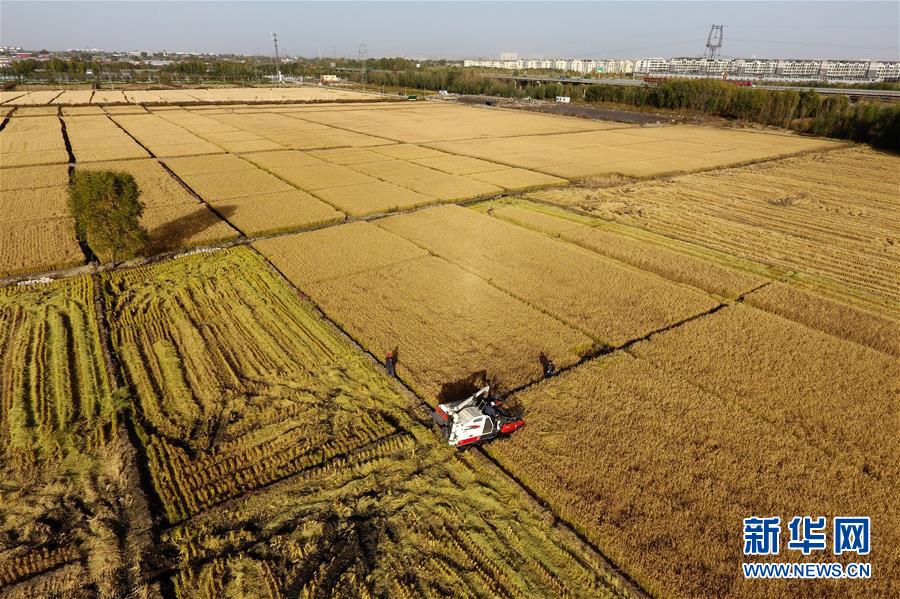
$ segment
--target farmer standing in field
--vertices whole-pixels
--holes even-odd
[[[385,363],[388,374],[396,378],[396,373],[395,368],[396,362],[395,351],[389,350],[386,355],[385,359]]]

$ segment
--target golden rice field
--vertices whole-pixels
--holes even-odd
[[[833,147],[833,142],[784,135],[683,127],[645,128],[539,114],[428,103],[379,102],[291,104],[290,96],[319,93],[315,88],[290,89],[203,90],[12,92],[3,97],[14,110],[0,134],[0,165],[2,169],[68,163],[67,144],[77,165],[87,165],[132,162],[145,158],[162,161],[199,197],[206,207],[174,199],[147,209],[143,224],[151,230],[151,253],[226,239],[232,229],[248,237],[320,227],[348,219],[365,218],[437,204],[475,201],[543,188],[563,188],[573,179],[609,175],[608,159],[651,165],[692,154],[687,146],[706,148],[715,164],[678,166],[680,170],[693,170]],[[29,218],[27,228],[12,226],[13,219],[0,221],[7,259],[4,276],[77,265],[84,258],[75,250],[67,222],[42,218],[40,209]],[[284,92],[284,99],[260,104],[257,99]],[[28,98],[47,98],[32,106]],[[322,88],[321,93],[350,93]],[[201,99],[179,105],[188,96]],[[214,105],[215,101],[245,103]]]
[[[78,265],[84,261],[84,256],[75,237],[74,222],[68,211],[66,187],[68,181],[67,166],[57,165],[4,168],[0,173],[0,276],[50,270]]]
[[[657,275],[626,266],[593,253],[464,208],[447,206],[379,220],[377,225],[408,239],[524,302],[583,332],[605,346],[617,346],[713,308],[719,303],[707,295],[672,283]]]
[[[251,250],[242,248],[109,276],[106,285],[112,341],[137,400],[139,434],[168,525],[160,536],[170,552],[174,593],[180,597],[237,595],[250,596],[419,596],[451,592],[512,597],[525,592],[589,597],[617,595],[603,570],[589,556],[573,559],[572,543],[547,524],[491,468],[475,459],[458,460],[406,411],[407,401],[368,360],[349,346]],[[468,507],[464,524],[452,516]]]
[[[570,365],[595,349],[591,338],[496,288],[484,280],[440,258],[432,256],[403,239],[371,224],[356,223],[311,233],[258,242],[253,245],[351,335],[376,357],[396,348],[399,355],[398,372],[419,393],[430,400],[446,398],[487,380],[502,389],[513,389],[541,376],[539,355],[543,352],[560,366]]]
[[[876,392],[872,403],[891,401],[891,385],[885,385],[884,361],[839,340],[746,308],[734,307],[697,321],[719,328],[729,321],[770,321],[760,328],[746,328],[726,338],[726,332],[706,339],[695,334],[683,338],[701,346],[695,350],[673,345],[674,339],[649,340],[636,357],[619,351],[539,384],[516,396],[530,417],[526,432],[489,445],[488,452],[549,501],[552,509],[577,526],[652,595],[686,597],[732,596],[749,597],[797,596],[840,597],[894,596],[897,591],[896,571],[900,563],[898,515],[893,506],[898,486],[896,479],[879,478],[873,470],[844,455],[844,442],[809,443],[803,425],[774,421],[769,411],[789,408],[813,415],[822,403],[843,403],[844,411],[831,426],[850,420],[878,420],[854,411],[854,397],[843,398],[844,384],[874,374],[865,389]],[[851,581],[745,581],[741,575],[742,519],[751,514],[779,514],[783,518],[808,513],[828,515],[866,513],[877,523],[882,549],[869,555],[875,575],[863,584],[844,584]],[[804,385],[822,378],[822,362],[844,351],[842,376],[809,392]],[[848,561],[855,557],[793,553],[784,546],[775,561]],[[883,420],[869,430],[896,449],[896,437]],[[765,337],[778,329],[795,343],[788,354]],[[749,389],[756,380],[780,381],[776,389]],[[701,363],[722,362],[713,376],[701,375]],[[744,386],[744,399],[719,386],[722,375],[730,389]],[[771,363],[783,363],[784,368],[770,374],[765,369]],[[792,363],[807,369],[794,376],[788,371]],[[733,343],[740,346],[723,357],[724,348]],[[675,367],[674,362],[691,362],[690,368]],[[670,359],[686,352],[686,360]],[[667,357],[656,364],[657,352]],[[816,351],[820,342],[829,349]]]
[[[896,314],[900,304],[900,246],[897,242],[897,214],[900,209],[900,164],[896,156],[869,149],[856,148],[758,164],[733,170],[717,171],[602,189],[577,189],[540,192],[532,196],[538,200],[568,206],[601,218],[647,230],[740,257],[776,266],[797,273],[795,278],[820,293]]]
[[[12,111],[0,132],[0,277],[13,276],[0,285],[0,583],[4,596],[353,597],[653,597],[896,596],[900,563],[898,399],[900,395],[900,234],[898,157],[820,139],[779,133],[690,126],[639,126],[435,102],[350,102],[337,89],[3,92],[0,99]],[[741,574],[741,519],[756,515],[868,515],[874,523],[870,581],[746,581]],[[152,263],[16,288],[19,278],[85,262],[65,203],[69,168],[131,172],[141,189]],[[477,451],[452,451],[429,427],[421,405],[462,398],[487,382],[525,415],[526,427]],[[865,561],[783,551],[779,561]],[[374,364],[397,351],[397,381]],[[159,253],[235,241],[186,256]],[[546,357],[561,371],[544,380]]]
[[[137,158],[144,158],[148,156],[147,152],[126,133],[105,115],[88,115],[84,116],[74,116],[65,118],[66,130],[76,162],[88,162]]]

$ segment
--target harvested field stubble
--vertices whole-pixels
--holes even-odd
[[[48,455],[89,444],[92,440],[82,436],[80,430],[90,430],[102,437],[102,431],[94,429],[97,421],[111,418],[110,390],[100,353],[97,329],[92,306],[93,286],[90,278],[80,277],[48,285],[39,285],[29,288],[0,288],[0,377],[2,381],[2,409],[0,413],[0,444],[8,466],[14,463],[14,453]],[[34,359],[35,352],[41,354],[43,359]]]
[[[879,480],[839,457],[844,445],[839,441],[825,450],[808,443],[794,426],[778,426],[729,398],[716,395],[689,382],[691,374],[662,370],[645,361],[620,352],[575,368],[513,397],[529,413],[529,425],[521,432],[490,445],[486,451],[548,501],[552,509],[580,529],[652,595],[670,597],[761,597],[811,595],[819,597],[894,596],[898,591],[895,573],[900,565],[900,521],[893,505],[898,483]],[[887,573],[858,586],[834,581],[745,581],[737,564],[754,559],[742,556],[742,519],[754,514],[779,515],[783,520],[809,513],[829,516],[856,513],[870,515],[883,545],[866,557],[875,570]],[[798,561],[857,561],[857,555],[834,557],[830,551],[803,557]],[[782,555],[774,562],[790,559],[782,539]]]
[[[79,277],[42,285],[0,288],[0,499],[0,585],[3,597],[22,598],[61,596],[118,596],[126,569],[135,565],[136,557],[123,552],[124,530],[141,522],[141,499],[128,475],[129,447],[119,428],[121,400],[112,394],[102,353],[94,310],[94,288],[91,278]],[[131,589],[138,594],[147,590],[137,581]],[[125,514],[125,506],[131,506],[131,514]]]
[[[665,246],[674,244],[666,238],[646,240],[624,234],[596,219],[581,218],[570,213],[558,211],[549,214],[549,209],[530,204],[520,205],[501,205],[490,210],[490,214],[513,223],[541,232],[659,275],[676,282],[685,283],[719,296],[733,299],[766,283],[769,279],[758,275],[721,265],[711,259],[739,261],[708,251],[703,254],[683,243],[680,251]],[[758,270],[767,270],[763,265],[751,265]]]
[[[444,447],[407,412],[407,402],[366,358],[350,347],[250,249],[236,248],[208,256],[192,256],[157,266],[109,275],[107,290],[112,306],[113,341],[138,396],[139,424],[154,484],[165,505],[170,526],[161,539],[173,573],[171,585],[177,597],[244,595],[341,597],[358,596],[425,596],[441,594],[451,587],[470,596],[568,595],[580,597],[604,597],[620,595],[590,556],[575,557],[574,548],[517,495],[515,488],[477,459],[463,460]],[[456,511],[462,507],[467,514],[463,526]]]
[[[461,207],[446,206],[379,220],[375,224],[406,238],[536,307],[591,335],[596,340],[611,346],[616,346],[715,307],[718,303],[705,294],[672,283],[658,276],[629,267],[577,247]]]

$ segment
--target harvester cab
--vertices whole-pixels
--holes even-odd
[[[502,406],[502,400],[490,397],[490,387],[486,386],[469,397],[459,401],[440,404],[432,413],[433,420],[441,429],[449,445],[459,447],[481,444],[499,436],[511,433],[524,425],[524,420],[507,412]]]

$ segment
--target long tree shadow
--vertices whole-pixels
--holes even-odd
[[[190,245],[197,245],[196,237],[223,221],[223,219],[229,220],[236,210],[234,206],[224,206],[216,208],[222,219],[202,204],[198,204],[194,210],[179,217],[161,224],[148,231],[150,240],[147,248],[150,253],[177,249]]]

